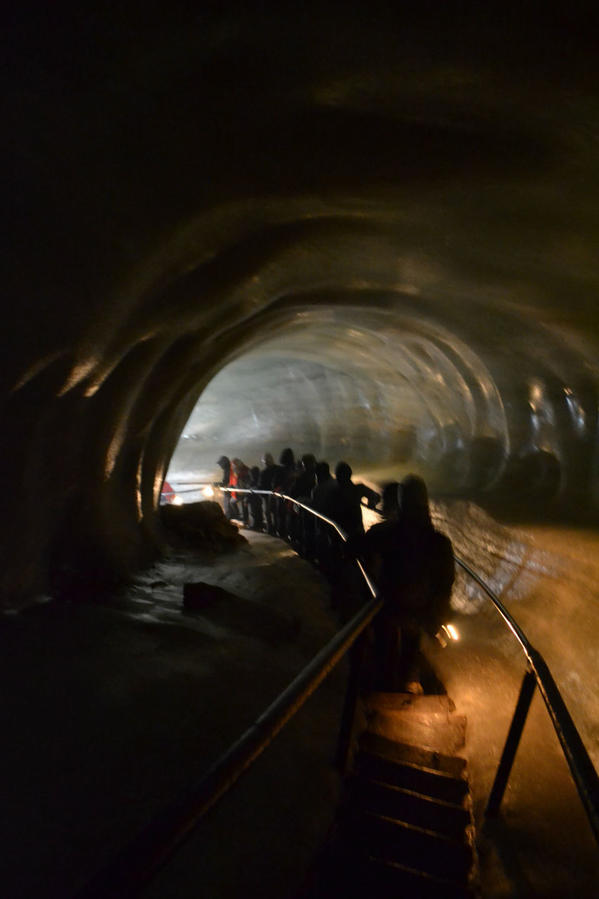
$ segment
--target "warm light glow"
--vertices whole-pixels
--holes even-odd
[[[99,364],[99,359],[95,357],[91,357],[81,362],[75,364],[58,393],[58,396],[62,396],[86,379],[94,370]],[[92,396],[94,391],[89,394],[86,390],[86,395]]]
[[[214,496],[214,492],[213,488],[209,485],[208,485],[203,488],[202,493],[204,496],[209,498]]]
[[[532,379],[529,385],[530,391],[530,404],[535,405],[543,400],[544,396],[543,386],[540,382],[535,379]]]
[[[175,495],[172,500],[172,504],[175,505],[179,506],[183,504],[183,499],[179,496]]]
[[[442,628],[449,638],[456,641],[459,640],[459,633],[453,624],[449,623],[448,624],[444,624]]]
[[[141,490],[142,480],[143,457],[139,461],[136,474],[136,490],[135,488],[137,517],[139,523],[143,517],[142,494]]]

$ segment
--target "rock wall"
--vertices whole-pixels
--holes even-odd
[[[457,17],[442,4],[403,5],[396,12],[370,5],[361,15],[307,4],[290,16],[273,5],[178,9],[156,16],[125,3],[113,10],[89,4],[13,10],[5,52],[9,184],[5,344],[0,365],[4,505],[0,586],[4,604],[14,606],[75,576],[86,590],[125,576],[161,548],[156,512],[161,480],[198,398],[213,376],[231,364],[271,365],[277,355],[289,373],[310,367],[310,377],[290,388],[293,402],[275,401],[277,425],[312,420],[314,439],[340,445],[364,464],[382,450],[390,466],[409,453],[439,473],[443,489],[476,490],[505,479],[516,492],[592,498],[597,493],[597,264],[596,59],[589,25],[572,7],[564,18],[529,22],[493,5]],[[318,367],[329,392],[314,404],[311,377]]]

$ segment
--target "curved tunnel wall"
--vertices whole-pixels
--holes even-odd
[[[125,5],[114,16],[83,9],[15,16],[9,58],[8,120],[14,153],[8,286],[12,306],[2,362],[4,515],[2,594],[9,606],[78,578],[84,587],[127,573],[161,546],[155,511],[162,478],[199,395],[219,371],[252,364],[304,372],[320,370],[340,409],[336,429],[322,400],[317,417],[301,387],[289,428],[308,420],[325,450],[341,439],[360,462],[373,464],[382,443],[390,464],[406,453],[388,430],[399,421],[415,431],[416,456],[437,473],[441,490],[476,490],[504,479],[516,489],[537,485],[563,497],[594,497],[597,480],[596,202],[594,54],[580,22],[493,20],[488,9],[461,21],[434,8],[436,29],[430,29],[430,10],[344,16],[312,8],[288,21],[282,12],[247,12],[233,5],[223,12],[141,22]]]
[[[257,461],[266,449],[278,454],[287,444],[332,460],[348,457],[354,466],[383,469],[412,462],[439,483],[443,483],[442,460],[446,461],[444,479],[456,490],[483,477],[486,485],[497,479],[508,451],[508,433],[501,399],[486,369],[467,346],[426,322],[388,310],[375,311],[373,301],[368,306],[343,308],[315,306],[296,310],[288,318],[283,329],[225,367],[208,386],[187,423],[169,469],[169,480],[181,481],[211,477],[216,457],[224,450]],[[487,442],[487,459],[473,460],[472,447]]]

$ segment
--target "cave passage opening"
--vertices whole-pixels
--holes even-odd
[[[425,476],[436,489],[454,490],[491,485],[501,475],[509,449],[509,432],[500,392],[481,358],[456,335],[422,315],[402,315],[373,307],[298,307],[267,334],[259,334],[236,352],[205,386],[182,431],[166,476],[172,486],[213,480],[219,455],[240,456],[249,465],[260,464],[265,451],[277,458],[283,448],[291,445],[297,453],[311,452],[333,464],[341,458],[379,482],[409,468]]]

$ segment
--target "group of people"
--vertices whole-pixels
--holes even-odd
[[[272,491],[307,505],[334,521],[343,529],[348,539],[342,550],[332,542],[334,534],[310,515],[300,516],[293,502],[280,500],[275,496],[225,494],[225,508],[229,517],[238,517],[251,526],[285,538],[304,547],[322,563],[353,557],[363,560],[384,601],[383,608],[375,620],[372,631],[373,684],[376,689],[422,692],[420,665],[420,643],[423,632],[434,636],[449,618],[451,593],[455,575],[453,551],[450,539],[435,529],[431,519],[426,485],[420,477],[413,475],[386,485],[382,494],[381,522],[365,532],[362,521],[362,500],[375,509],[381,496],[366,485],[352,482],[352,468],[345,462],[338,462],[333,478],[327,462],[317,462],[313,454],[304,454],[297,465],[291,449],[285,449],[277,466],[271,454],[263,455],[264,468],[249,469],[241,460],[222,457],[217,461],[223,472],[222,486]],[[333,575],[349,568],[332,565]],[[346,582],[341,592],[348,594]]]
[[[272,454],[264,453],[262,470],[257,466],[250,468],[239,459],[221,456],[217,463],[224,473],[218,486],[270,491],[290,497],[335,521],[350,538],[364,533],[362,521],[361,504],[364,499],[370,508],[374,508],[382,497],[365,484],[352,482],[352,468],[344,461],[337,463],[334,478],[326,461],[317,461],[313,454],[307,452],[296,462],[292,448],[287,448],[280,454],[279,463],[275,464]],[[266,529],[269,533],[286,538],[295,539],[298,524],[295,509],[260,495],[238,494],[234,491],[225,495],[225,515],[243,521],[245,526],[258,530]]]

